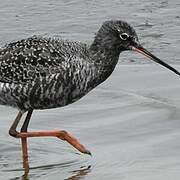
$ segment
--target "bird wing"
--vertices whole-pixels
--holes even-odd
[[[59,41],[54,39],[42,38],[35,36],[33,37],[12,43],[8,44],[4,48],[0,49],[0,82],[9,83],[26,83],[32,81],[36,78],[41,78],[53,75],[58,73],[64,75],[67,71],[70,62],[72,58],[73,50],[75,54],[75,51],[71,43],[63,41]]]

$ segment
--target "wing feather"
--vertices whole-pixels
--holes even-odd
[[[72,56],[78,54],[78,47],[81,47],[81,50],[86,51],[86,47],[81,45],[76,44],[74,45],[70,42],[63,41],[59,41],[54,39],[46,38],[42,38],[35,36],[19,41],[8,44],[4,48],[0,49],[0,82],[9,83],[26,83],[32,81],[36,78],[40,78],[50,76],[54,74],[62,74],[66,73],[70,62],[73,58]]]

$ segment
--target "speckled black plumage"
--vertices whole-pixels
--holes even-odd
[[[31,109],[42,109],[60,107],[76,101],[86,94],[92,89],[109,77],[109,75],[113,72],[118,60],[120,52],[128,49],[129,44],[122,41],[119,37],[120,33],[126,32],[138,42],[135,30],[125,22],[119,21],[106,21],[102,26],[98,32],[93,43],[89,46],[85,44],[77,42],[72,42],[59,39],[44,38],[35,36],[15,42],[11,43],[0,49],[0,104],[12,106],[24,111]]]

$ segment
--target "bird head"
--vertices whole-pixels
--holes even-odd
[[[97,37],[100,39],[96,39],[102,42],[106,48],[110,48],[108,46],[114,47],[120,52],[128,50],[135,51],[143,55],[167,68],[177,74],[180,75],[180,72],[179,72],[174,68],[158,58],[143,47],[140,43],[138,39],[138,37],[133,27],[132,27],[127,23],[123,21],[117,21],[119,20],[114,21],[108,21],[104,22],[98,33]]]

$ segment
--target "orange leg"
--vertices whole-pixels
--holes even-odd
[[[28,155],[27,139],[28,138],[21,138],[22,150],[23,164],[24,171],[25,173],[24,175],[26,178],[29,172],[29,168]]]
[[[56,130],[52,131],[47,131],[31,132],[22,132],[17,135],[18,137],[24,139],[22,138],[33,137],[42,137],[47,136],[56,137],[62,140],[65,140],[66,141],[82,153],[91,155],[90,151],[88,150],[81,144],[80,143],[74,136],[67,132],[63,130]]]
[[[14,137],[19,138],[21,138],[22,147],[23,161],[23,165],[25,172],[25,176],[27,177],[29,170],[28,155],[27,138],[32,137],[39,137],[50,136],[59,138],[59,139],[67,141],[70,144],[78,150],[83,153],[91,155],[90,151],[85,148],[74,136],[67,132],[63,130],[46,131],[34,132],[27,132],[27,128],[32,114],[33,110],[29,110],[31,111],[28,111],[26,118],[23,125],[21,129],[21,132],[17,132],[16,129],[19,122],[22,116],[22,114],[23,113],[19,112],[14,122],[9,131],[9,134]]]

